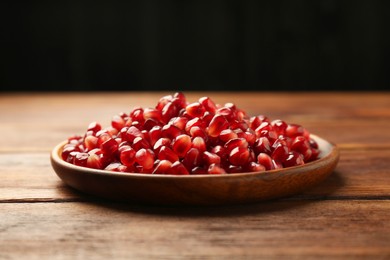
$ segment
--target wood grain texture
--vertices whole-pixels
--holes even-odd
[[[297,258],[366,259],[384,259],[390,256],[390,221],[390,201],[291,201],[289,202],[271,202],[254,205],[210,208],[160,208],[107,203],[68,203],[0,204],[0,257],[30,258],[39,255],[46,259],[105,259],[109,258],[176,259],[242,259]]]
[[[206,94],[219,103],[233,102],[253,115],[260,114],[302,124],[313,133],[337,144],[340,149],[340,161],[334,173],[321,184],[299,195],[286,199],[239,206],[198,208],[190,207],[173,208],[114,203],[87,196],[65,186],[55,174],[50,165],[50,152],[53,147],[70,135],[83,133],[90,121],[98,121],[107,126],[113,115],[122,111],[128,111],[135,106],[153,107],[159,97],[168,93],[109,93],[3,93],[0,97],[0,131],[2,138],[0,145],[0,259],[130,259],[219,259],[223,258],[244,259],[390,259],[390,140],[390,92],[374,93],[239,93],[187,93],[187,99],[194,101]]]

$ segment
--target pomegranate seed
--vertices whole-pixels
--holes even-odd
[[[207,151],[206,150],[206,144],[205,140],[201,137],[195,137],[192,141],[192,147],[195,148],[201,152]]]
[[[142,128],[145,130],[149,131],[150,130],[154,127],[160,125],[160,122],[154,119],[150,118],[148,118],[144,123]]]
[[[177,175],[189,175],[189,173],[185,166],[181,163],[178,161],[177,161],[173,163],[168,171],[168,174]]]
[[[318,145],[316,141],[312,139],[309,139],[309,143],[311,148],[318,149]]]
[[[295,151],[291,151],[288,155],[284,162],[283,161],[283,166],[286,167],[290,167],[299,165],[303,165],[304,163],[304,161],[302,155]]]
[[[198,103],[200,102],[196,102],[191,104],[190,104],[186,106],[186,111],[189,116],[193,118],[198,117],[202,117],[205,112],[206,111],[202,104]]]
[[[178,155],[174,152],[168,147],[164,146],[162,146],[159,151],[157,156],[159,160],[168,160],[172,162],[173,163],[177,161],[179,161],[179,159]]]
[[[138,150],[135,155],[136,162],[145,169],[151,169],[153,168],[154,160],[154,154],[152,150],[143,148],[139,150]]]
[[[227,168],[227,172],[230,173],[238,173],[243,172],[243,170],[241,166],[231,165],[230,164]]]
[[[291,145],[291,150],[295,151],[303,155],[304,161],[308,161],[311,157],[312,155],[312,151],[310,145],[310,143],[302,136],[296,136]]]
[[[286,132],[286,136],[290,137],[292,138],[297,136],[305,134],[304,133],[304,128],[300,125],[295,124],[291,124],[289,125],[288,125],[285,132]]]
[[[271,156],[273,160],[278,161],[283,161],[287,158],[289,151],[288,147],[284,144],[279,142],[279,143],[276,144]]]
[[[171,144],[171,140],[168,138],[161,138],[154,144],[153,148],[154,152],[157,152],[158,153],[160,149],[164,146],[169,146]]]
[[[151,119],[158,122],[161,120],[161,111],[157,109],[149,108],[145,108],[147,109],[144,109],[143,115],[145,122],[149,119]]]
[[[268,122],[268,118],[262,115],[258,115],[260,116],[255,116],[250,118],[249,124],[251,129],[256,129],[264,122]]]
[[[226,172],[225,170],[218,165],[214,163],[212,164],[208,167],[208,173],[211,174],[225,174]]]
[[[184,94],[182,92],[178,92],[174,94],[172,102],[176,103],[179,107],[184,108],[187,104],[186,98]]]
[[[170,169],[173,163],[167,160],[160,160],[157,165],[154,169],[152,173],[155,174],[167,174]]]
[[[151,147],[150,145],[144,138],[140,137],[136,137],[133,142],[132,147],[137,151],[143,148],[146,149],[150,149]]]
[[[105,156],[110,156],[117,152],[119,146],[116,140],[115,142],[115,139],[111,138],[102,143],[101,147],[100,147],[103,154],[107,155]]]
[[[187,153],[184,158],[182,162],[185,167],[190,170],[195,167],[198,166],[200,166],[202,161],[202,157],[200,152],[199,150],[195,148],[191,148]]]
[[[171,139],[171,140],[175,139],[175,138],[183,133],[180,129],[173,125],[166,125],[162,127],[162,133],[161,131],[162,137]]]
[[[260,153],[257,158],[259,164],[264,166],[267,169],[265,170],[269,170],[274,169],[274,166],[272,162],[272,159],[268,154],[264,153]]]
[[[189,120],[186,125],[185,128],[186,133],[190,133],[191,128],[196,126],[201,128],[205,128],[205,125],[202,119],[198,118],[194,118],[194,119]]]
[[[87,160],[86,166],[89,168],[100,169],[104,168],[103,167],[102,160],[101,162],[101,157],[97,154],[90,154]]]
[[[127,167],[121,164],[122,163],[115,162],[113,163],[111,163],[105,167],[105,170],[117,172],[125,172],[127,171]]]
[[[212,137],[218,137],[220,133],[224,130],[228,128],[229,124],[224,115],[215,115],[211,121],[208,128],[208,134]]]
[[[153,147],[154,145],[162,136],[162,128],[160,126],[156,126],[154,127],[149,131],[149,135],[150,143]]]
[[[202,120],[205,124],[205,125],[209,125],[211,121],[215,114],[210,112],[206,111],[201,118]]]
[[[91,132],[95,133],[101,130],[102,128],[100,124],[96,122],[91,122],[93,123],[90,123],[87,130],[89,131],[93,131]]]
[[[215,114],[215,113],[217,109],[215,103],[208,97],[203,97],[199,99],[199,103],[201,103],[206,110],[207,111],[213,114]]]
[[[86,146],[87,150],[91,150],[95,148],[97,148],[98,144],[98,138],[94,136],[87,136],[84,140],[85,148]]]
[[[224,142],[226,143],[227,142],[232,139],[234,139],[238,138],[238,135],[231,129],[224,129],[226,130],[222,130],[219,135],[219,139]]]
[[[166,104],[167,104],[172,101],[173,97],[172,95],[169,95],[161,97],[156,106],[157,111],[158,110],[162,110]]]
[[[181,130],[185,130],[185,127],[188,121],[188,118],[182,116],[180,117],[175,117],[170,120],[169,123],[170,124],[174,125],[176,127]]]
[[[213,147],[210,152],[215,154],[219,156],[222,159],[227,159],[228,154],[227,154],[226,150],[223,146],[219,145],[217,145]]]
[[[135,108],[131,111],[131,112],[129,116],[133,122],[136,121],[141,123],[144,122],[143,108],[139,107]]]
[[[192,146],[191,137],[185,134],[175,137],[177,138],[173,141],[172,147],[172,150],[182,159],[191,147]]]
[[[238,147],[247,148],[248,146],[248,142],[243,138],[235,138],[237,139],[232,139],[227,142],[224,146],[224,147],[229,154],[234,148]]]
[[[189,131],[190,136],[195,137],[200,137],[206,140],[208,139],[208,137],[206,131],[202,128],[197,126],[193,126]]]
[[[221,161],[221,158],[217,155],[213,153],[207,151],[203,153],[203,159],[206,165],[217,164],[219,165]]]
[[[232,149],[229,155],[229,162],[234,165],[241,166],[247,164],[250,154],[249,150],[247,148],[241,147],[234,147],[236,148]]]
[[[86,167],[87,163],[87,158],[88,160],[89,154],[87,153],[77,153],[75,157],[74,158],[73,164],[84,167]]]
[[[128,166],[132,166],[135,162],[135,158],[136,152],[133,148],[129,147],[120,152],[120,160],[123,165]]]
[[[204,174],[208,174],[208,170],[204,168],[200,167],[195,167],[191,170],[191,174],[195,175]]]
[[[169,121],[172,117],[176,117],[177,116],[179,111],[177,107],[174,103],[170,102],[163,107],[163,108],[161,112],[162,114],[162,121],[165,123],[169,122]]]
[[[111,123],[112,127],[118,130],[118,131],[122,129],[125,125],[125,121],[121,116],[117,115],[115,115],[112,120]]]
[[[265,153],[270,154],[271,152],[271,148],[270,141],[265,137],[262,137],[258,138],[254,146],[254,150],[257,154],[260,153]]]
[[[279,120],[275,120],[271,122],[272,127],[273,125],[273,130],[279,135],[284,135],[287,127],[287,123],[284,122],[284,121],[277,119]]]
[[[142,138],[144,137],[142,133],[138,128],[134,126],[130,126],[127,130],[127,131],[122,138],[122,139],[131,143],[133,142],[136,137],[140,137]]]

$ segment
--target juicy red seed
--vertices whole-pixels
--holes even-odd
[[[286,167],[290,167],[299,165],[303,165],[304,164],[304,160],[302,156],[302,155],[295,151],[291,151],[293,152],[290,152],[285,160],[284,162],[283,160],[283,166]]]
[[[250,126],[250,128],[254,130],[260,126],[263,122],[267,122],[269,121],[268,118],[263,115],[258,115],[260,116],[255,116],[250,118],[249,122]]]
[[[266,137],[271,143],[275,141],[278,137],[275,131],[262,130],[259,136],[260,137]]]
[[[167,174],[170,169],[173,163],[167,160],[162,160],[158,162],[158,163],[154,169],[152,173],[155,174]]]
[[[87,136],[84,140],[84,142],[85,146],[88,151],[98,147],[98,138],[94,136]]]
[[[312,152],[310,145],[310,143],[302,136],[296,136],[291,145],[291,150],[295,151],[303,155],[305,161],[307,161],[311,158]]]
[[[161,118],[162,116],[162,121],[165,123],[169,122],[169,121],[172,117],[176,117],[177,116],[179,111],[177,107],[174,103],[170,102],[169,101],[163,108],[161,112],[162,113]]]
[[[63,148],[61,156],[63,160],[67,160],[68,157],[71,152],[77,152],[80,150],[73,145],[67,145]]]
[[[202,119],[205,124],[205,125],[209,125],[211,121],[215,114],[210,112],[206,111],[201,118],[202,118]]]
[[[243,131],[245,131],[248,127],[247,123],[245,121],[237,120],[233,120],[229,122],[230,126],[230,128],[234,130],[239,129]]]
[[[203,159],[206,165],[217,164],[219,165],[221,162],[221,158],[217,155],[213,153],[207,151],[203,153]]]
[[[217,164],[211,164],[208,168],[208,173],[211,174],[224,174],[227,172]]]
[[[230,164],[227,168],[227,172],[230,173],[238,173],[243,172],[243,170],[241,166],[231,165]]]
[[[222,107],[218,109],[216,113],[218,115],[223,116],[227,119],[229,120],[233,120],[235,119],[235,115],[233,111],[230,108],[226,107]]]
[[[142,148],[136,152],[135,159],[136,157],[136,162],[145,169],[149,169],[153,168],[154,162],[154,154],[150,149],[146,149]]]
[[[187,153],[184,158],[182,162],[185,167],[190,170],[193,168],[197,166],[200,166],[202,161],[202,157],[200,152],[199,150],[195,148],[191,148]]]
[[[272,127],[273,125],[273,130],[277,132],[278,135],[284,135],[287,127],[287,123],[281,120],[278,119],[271,122]]]
[[[253,146],[255,144],[256,140],[256,135],[254,131],[255,130],[253,130],[249,128],[244,132],[243,137],[244,138],[245,138],[250,146]]]
[[[89,168],[100,169],[104,168],[103,167],[102,161],[100,156],[97,154],[90,154],[87,160],[86,166]]]
[[[216,154],[222,159],[223,159],[227,158],[228,154],[227,155],[226,150],[223,146],[219,145],[217,145],[213,147],[210,152]]]
[[[311,148],[318,149],[318,145],[316,141],[315,140],[310,138],[309,140],[310,146]]]
[[[192,167],[191,174],[195,175],[204,174],[208,174],[208,173],[207,169],[206,169],[202,167],[194,167],[193,169]]]
[[[269,139],[265,137],[262,137],[258,138],[254,146],[254,150],[257,154],[260,153],[265,153],[270,154],[271,152],[271,145]]]
[[[177,161],[173,163],[168,171],[168,174],[177,175],[189,175],[189,173],[185,166],[181,163],[178,161]]]
[[[164,146],[160,148],[160,151],[159,151],[157,156],[159,160],[168,160],[172,162],[172,163],[178,161],[179,159],[178,155],[169,148],[169,147]]]
[[[112,162],[114,163],[111,163],[105,167],[105,170],[119,172],[125,172],[127,171],[127,167],[123,165],[122,164],[117,162]]]
[[[131,119],[134,123],[134,121],[140,122],[144,122],[143,108],[139,107],[135,108],[134,107],[133,111],[131,111],[130,115],[129,115]]]
[[[206,140],[207,140],[208,137],[206,131],[202,128],[197,126],[193,126],[193,128],[192,126],[189,132],[189,135],[193,137],[201,137]]]
[[[208,134],[213,137],[218,137],[220,133],[224,130],[228,128],[229,124],[224,115],[215,115],[211,121],[208,128]]]
[[[152,128],[149,132],[149,140],[151,145],[154,146],[155,142],[157,142],[162,136],[162,128],[160,126],[156,126]]]
[[[119,146],[116,140],[112,138],[109,139],[102,143],[101,147],[102,153],[108,156],[110,156],[114,154],[114,153],[118,151],[118,148]]]
[[[194,102],[196,103],[192,103],[186,106],[186,111],[188,115],[194,118],[195,117],[202,117],[205,112],[206,111],[202,104],[198,103],[200,102]]]
[[[246,165],[249,159],[250,153],[248,149],[243,147],[234,147],[236,148],[232,149],[229,155],[229,162],[234,165],[241,166]]]
[[[101,130],[102,128],[100,124],[96,122],[91,122],[93,123],[90,123],[87,129],[89,131],[91,131],[95,133]]]
[[[201,152],[207,151],[205,150],[207,149],[205,140],[201,137],[195,137],[192,141],[192,147],[195,148]]]
[[[154,144],[153,149],[155,152],[159,152],[160,149],[164,146],[169,146],[171,144],[171,140],[168,138],[161,138]]]
[[[269,170],[274,169],[273,162],[272,164],[272,159],[268,154],[264,153],[260,153],[257,158],[259,164],[264,166],[267,169],[265,170]]]
[[[142,128],[145,130],[149,131],[150,130],[154,127],[160,125],[160,122],[154,119],[150,118],[148,118],[144,123]]]
[[[157,109],[149,108],[145,108],[147,109],[144,109],[143,115],[145,122],[148,119],[152,119],[158,122],[161,120],[161,111],[160,111]]]
[[[262,122],[255,130],[255,131],[257,135],[257,136],[261,136],[261,133],[264,131],[272,131],[273,129],[272,125],[268,122]]]
[[[266,170],[265,166],[255,162],[250,162],[248,166],[248,171],[253,172],[262,172]]]
[[[138,128],[134,126],[130,126],[127,131],[122,138],[123,140],[128,141],[132,143],[136,137],[144,137],[142,133]]]
[[[172,150],[182,159],[191,147],[192,146],[191,137],[187,135],[183,134],[176,137],[176,138],[173,142],[172,146]]]
[[[77,153],[75,157],[74,158],[73,164],[80,166],[81,166],[85,167],[87,164],[87,162],[89,155],[88,153]]]
[[[273,168],[274,169],[279,169],[283,168],[283,164],[279,161],[272,160]]]
[[[135,158],[136,152],[133,148],[129,147],[120,152],[120,160],[122,164],[128,166],[132,166],[135,162]]]
[[[111,123],[112,127],[118,130],[118,131],[122,129],[125,125],[125,121],[121,116],[117,115],[115,115],[112,120]]]
[[[175,117],[170,120],[169,123],[170,124],[174,125],[176,127],[181,130],[185,130],[185,127],[188,121],[188,118],[182,116],[180,117]]]
[[[145,149],[149,149],[151,148],[150,144],[146,141],[147,140],[141,137],[136,137],[133,142],[132,147],[137,151],[143,148]]]
[[[234,139],[238,138],[238,135],[233,130],[229,129],[224,129],[226,130],[222,130],[219,135],[219,139],[224,142],[226,143],[227,142],[232,139]]]
[[[234,148],[239,147],[247,148],[248,146],[248,142],[243,138],[235,138],[237,139],[232,139],[225,144],[224,147],[229,154]]]
[[[288,147],[285,145],[281,143],[278,143],[275,147],[273,151],[271,156],[273,160],[282,162],[283,161],[287,158],[289,151]]]
[[[158,110],[162,110],[166,104],[167,104],[172,101],[173,97],[172,95],[169,95],[161,97],[156,106],[157,111]]]
[[[162,131],[161,133],[162,137],[171,139],[172,140],[176,138],[178,136],[182,134],[182,130],[173,125],[165,125],[162,127]]]
[[[184,94],[181,92],[176,92],[173,97],[173,102],[176,103],[179,107],[184,108],[187,104],[186,98]]]
[[[215,103],[208,97],[203,97],[199,99],[199,104],[200,102],[207,111],[213,113],[211,114],[215,114],[217,108],[216,107]]]
[[[191,128],[196,126],[201,128],[205,128],[205,124],[202,119],[198,118],[195,118],[190,120],[186,123],[185,130],[188,133],[190,133]]]
[[[286,136],[293,138],[294,137],[299,136],[304,134],[304,128],[300,125],[295,124],[291,124],[287,126],[286,131]]]

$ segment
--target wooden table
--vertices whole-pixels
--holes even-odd
[[[96,120],[107,126],[112,116],[122,111],[128,111],[136,105],[146,107],[154,106],[159,97],[168,93],[23,93],[15,94],[0,93],[0,259],[97,259],[138,258],[151,259],[170,258],[221,259],[318,258],[341,259],[390,259],[390,93],[198,93],[186,93],[188,100],[193,101],[204,95],[211,96],[217,103],[233,102],[251,115],[264,114],[274,119],[279,118],[304,125],[312,132],[337,144],[341,153],[340,161],[334,173],[326,181],[302,194],[290,198],[249,205],[198,208],[190,207],[175,208],[125,204],[106,201],[79,193],[64,185],[52,170],[49,159],[49,153],[56,144],[73,134],[82,133],[90,122]]]

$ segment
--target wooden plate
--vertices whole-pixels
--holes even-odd
[[[52,166],[59,177],[68,185],[82,192],[105,198],[122,201],[164,205],[215,205],[245,203],[255,202],[289,196],[303,191],[308,188],[321,182],[333,172],[339,159],[339,153],[336,146],[317,136],[311,135],[317,142],[321,151],[319,159],[301,166],[263,172],[242,173],[219,175],[189,175],[185,176],[140,174],[132,173],[123,173],[92,169],[73,165],[61,159],[61,151],[66,142],[59,143],[51,152],[51,160]]]

